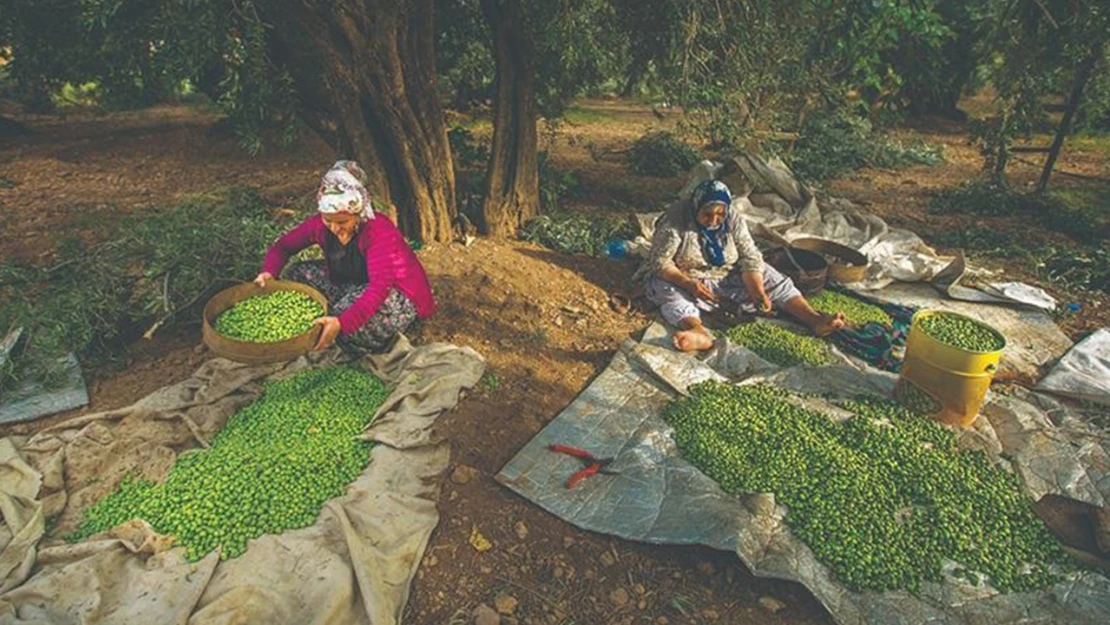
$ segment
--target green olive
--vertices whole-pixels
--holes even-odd
[[[181,454],[162,483],[127,479],[115,491],[84,511],[84,520],[69,540],[79,540],[136,518],[147,520],[157,532],[174,535],[179,545],[185,546],[187,559],[195,561],[219,547],[222,560],[243,554],[250,539],[313,524],[324,502],[343,494],[346,488],[367,466],[372,444],[357,439],[389,392],[374,376],[346,367],[306,371],[267,385],[260,399],[233,415],[208,448]]]
[[[1073,565],[1037,516],[1014,474],[993,465],[981,450],[959,451],[954,433],[933,420],[883,398],[861,397],[837,403],[855,416],[841,422],[800,406],[802,397],[772,386],[704,383],[666,407],[662,416],[674,429],[674,438],[684,457],[731,493],[773,492],[788,509],[786,523],[850,590],[921,590],[923,582],[943,580],[943,563],[955,560],[963,570],[955,575],[972,583],[983,581],[1004,592],[1040,589],[1055,583]]]
[[[986,325],[963,316],[943,313],[935,313],[922,317],[917,325],[925,334],[942,343],[960,349],[975,352],[992,352],[1002,349],[1005,344],[1003,337],[995,330]]]
[[[215,323],[215,330],[222,335],[239,340],[258,343],[276,342],[295,337],[311,329],[314,320],[324,314],[322,306],[308,295],[295,291],[276,291],[271,293],[248,298],[238,303],[218,316]]]
[[[802,363],[815,366],[830,364],[832,359],[828,345],[820,339],[801,335],[771,323],[755,322],[738,325],[726,331],[725,336],[734,343],[745,347],[766,360],[782,366],[791,366]]]

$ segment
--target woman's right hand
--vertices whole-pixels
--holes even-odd
[[[272,280],[273,276],[268,272],[260,272],[253,282],[261,287],[265,287],[267,281]]]
[[[719,301],[718,297],[709,286],[698,280],[691,278],[688,284],[687,289],[688,293],[697,299],[715,303]]]

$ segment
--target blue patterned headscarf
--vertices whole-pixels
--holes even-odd
[[[712,180],[705,180],[694,189],[692,206],[694,225],[697,229],[703,255],[706,261],[712,266],[719,267],[724,264],[724,248],[728,232],[728,214],[731,204],[731,195],[726,185],[720,181]],[[698,214],[706,205],[721,203],[726,209],[725,218],[718,226],[710,228],[702,225],[697,219]]]

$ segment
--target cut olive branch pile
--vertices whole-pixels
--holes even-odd
[[[304,293],[283,290],[248,298],[238,303],[218,316],[215,323],[215,330],[221,334],[234,339],[257,343],[266,343],[282,341],[299,335],[311,329],[314,320],[324,314],[324,310],[318,302]]]
[[[998,332],[983,324],[962,316],[940,313],[927,316],[921,319],[918,325],[927,335],[944,344],[961,349],[976,352],[990,352],[1002,349],[1005,345],[1005,341]]]
[[[1042,588],[1055,582],[1069,561],[1033,511],[1032,502],[1020,489],[1014,474],[992,465],[982,451],[958,451],[953,432],[888,400],[867,397],[839,403],[857,416],[841,423],[792,403],[790,393],[773,387],[705,383],[694,387],[692,396],[673,401],[664,411],[664,419],[675,428],[675,440],[685,457],[732,494],[771,492],[788,507],[787,524],[850,590],[920,590],[924,581],[941,581],[944,561],[951,559],[966,570],[985,574],[994,588],[1004,592]]]
[[[186,452],[179,457],[162,484],[131,480],[85,511],[85,519],[70,539],[76,541],[136,518],[145,519],[158,533],[175,535],[189,560],[197,560],[219,546],[222,560],[242,555],[249,539],[312,525],[325,502],[344,493],[347,485],[359,476],[368,463],[372,445],[355,437],[363,431],[389,392],[377,378],[349,367],[332,367],[327,369],[306,371],[267,385],[261,398],[232,416],[208,449]]]
[[[826,314],[834,314],[842,311],[849,322],[855,324],[862,324],[870,322],[876,322],[886,326],[892,326],[894,322],[893,317],[880,307],[850,296],[828,289],[824,289],[817,295],[809,299],[810,304],[816,311]]]
[[[771,323],[753,322],[739,325],[725,331],[725,336],[734,343],[743,346],[768,361],[783,366],[791,366],[803,363],[815,366],[827,365],[833,361],[828,345],[820,339],[799,334]]]

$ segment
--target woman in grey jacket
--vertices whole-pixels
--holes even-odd
[[[679,329],[674,338],[675,348],[685,351],[705,350],[712,346],[713,340],[702,324],[700,312],[712,310],[725,301],[737,306],[749,303],[765,314],[776,308],[781,309],[808,327],[816,336],[824,336],[844,327],[844,314],[820,314],[811,307],[789,278],[764,263],[739,210],[732,208],[732,199],[727,187],[719,181],[709,180],[695,188],[692,203],[679,202],[672,205],[656,225],[649,264],[650,270],[645,287],[647,297],[659,306],[665,320]]]

